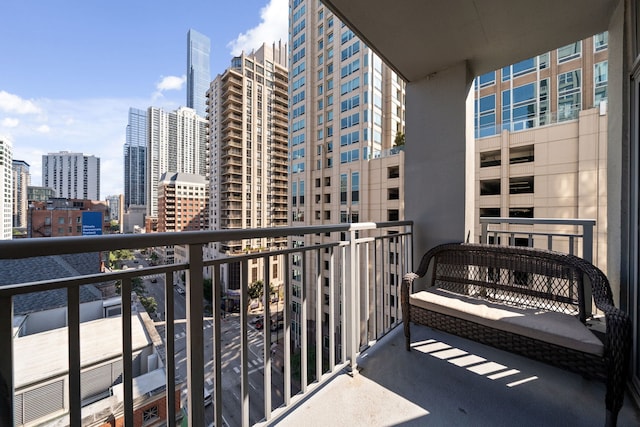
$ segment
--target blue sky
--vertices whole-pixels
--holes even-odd
[[[183,2],[160,0],[112,0],[105,2],[90,0],[4,0],[0,4],[0,136],[13,143],[14,158],[29,162],[33,185],[41,185],[41,159],[43,154],[61,151],[81,152],[101,158],[101,198],[123,192],[123,149],[129,107],[146,108],[152,105],[172,110],[186,104],[185,84],[187,31],[192,28],[208,36],[211,41],[211,78],[228,68],[232,56],[258,48],[264,42],[287,41],[288,0],[242,0],[238,1],[198,0]]]

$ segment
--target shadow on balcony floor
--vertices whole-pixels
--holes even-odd
[[[340,375],[280,421],[279,426],[488,426],[603,426],[605,421],[604,384],[534,361],[421,326],[412,326],[413,348],[411,352],[404,351],[404,338],[401,327],[395,329],[377,345],[361,355],[360,374],[352,378],[346,374]],[[640,426],[640,413],[627,395],[618,420],[619,427]]]

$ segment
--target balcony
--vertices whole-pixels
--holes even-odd
[[[318,425],[425,425],[498,425],[505,422],[526,425],[593,425],[604,419],[604,385],[530,360],[423,327],[413,327],[413,351],[404,351],[399,302],[399,278],[411,268],[413,233],[412,222],[367,223],[212,232],[193,232],[50,239],[31,239],[0,243],[4,263],[14,262],[25,268],[36,257],[105,252],[121,249],[175,248],[176,263],[84,275],[52,275],[27,283],[8,283],[0,289],[0,341],[7,350],[0,355],[0,375],[12,392],[1,406],[20,408],[11,418],[2,411],[6,424],[53,419],[61,425],[98,425],[112,415],[131,426],[148,400],[160,397],[169,425],[175,425],[184,415],[191,425],[240,425],[259,424],[308,425],[311,419]],[[19,336],[12,315],[17,299],[28,293],[57,291],[68,295],[64,309],[69,322],[53,332],[60,334],[57,359],[49,359],[49,347],[40,347],[25,363],[24,342],[40,334]],[[84,322],[84,285],[116,281],[123,285],[119,317],[106,319],[116,334],[115,349],[108,346],[106,335],[96,340],[87,328],[97,327],[98,321]],[[113,352],[115,382],[102,398],[87,399],[87,355],[104,349]],[[278,286],[278,301],[263,306],[266,332],[256,331],[248,298],[248,272],[258,261],[264,267],[265,290]],[[64,395],[52,400],[61,406],[49,405],[33,414],[28,403],[38,386],[49,384],[50,378],[38,380],[36,364],[62,359],[64,369],[58,374]],[[254,252],[208,260],[202,249],[206,244],[254,240],[266,238],[289,238],[289,248]],[[238,265],[242,284],[237,292],[240,312],[228,314],[222,310],[222,280],[213,280],[212,298],[206,300],[202,284],[208,270],[214,279],[233,264]],[[156,280],[165,303],[160,309],[162,320],[152,321],[131,291],[136,278]],[[344,239],[307,247],[295,247],[298,236],[329,232]],[[160,350],[156,368],[141,373],[140,350],[152,346]],[[619,425],[637,425],[640,417],[628,396],[619,417]],[[271,269],[276,264],[293,273],[290,279],[272,279]],[[104,413],[103,399],[120,400],[121,410]],[[184,275],[184,299],[173,291],[182,287],[180,276]],[[269,319],[278,312],[284,329]],[[212,395],[213,406],[204,403],[208,392]],[[177,262],[178,253],[183,253],[189,261]],[[589,232],[579,235],[583,247]],[[141,324],[152,326],[145,336]],[[155,384],[152,389],[144,388],[145,381]],[[211,307],[211,317],[205,314],[205,307]],[[315,348],[325,349],[317,358]],[[320,328],[314,320],[322,319]]]

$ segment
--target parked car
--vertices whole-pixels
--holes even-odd
[[[154,277],[150,279],[151,283],[157,283],[157,279],[158,278]]]
[[[261,320],[258,320],[255,324],[255,328],[259,330],[262,330],[264,326],[262,318]]]
[[[184,295],[186,294],[186,291],[182,288],[181,287],[177,287],[177,290],[179,294]]]

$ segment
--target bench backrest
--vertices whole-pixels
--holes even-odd
[[[525,308],[537,308],[549,311],[556,311],[578,315],[584,321],[585,306],[584,287],[585,267],[591,265],[576,257],[539,249],[492,245],[462,244],[440,245],[431,251],[432,267],[429,284],[449,291]]]

